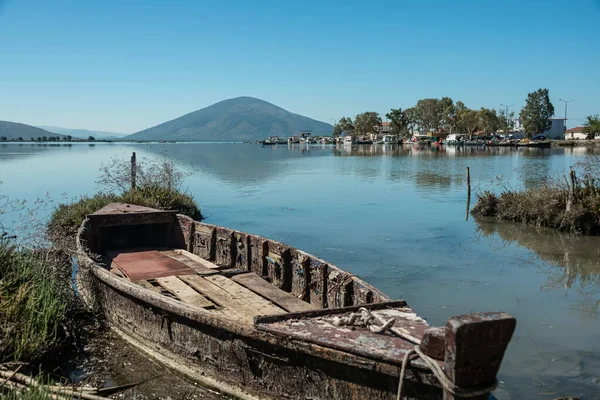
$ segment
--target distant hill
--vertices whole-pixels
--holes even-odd
[[[0,121],[0,137],[7,137],[8,140],[18,139],[20,136],[24,140],[29,140],[33,137],[34,139],[45,136],[48,137],[53,137],[58,136],[62,138],[63,135],[50,132],[46,130],[29,125],[19,123],[4,121]]]
[[[295,114],[262,100],[250,97],[240,97],[220,102],[126,137],[126,139],[137,140],[205,140],[228,141],[245,141],[262,140],[269,136],[291,136],[302,131],[311,131],[313,135],[330,135],[333,130],[332,125],[303,116]]]
[[[122,139],[129,134],[111,132],[101,131],[97,131],[82,129],[74,129],[51,126],[40,126],[38,127],[51,132],[65,135],[69,135],[76,138],[87,139],[90,135],[96,139],[100,139],[115,140]]]

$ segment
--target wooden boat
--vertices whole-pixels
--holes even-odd
[[[504,313],[482,313],[450,318],[444,327],[431,327],[402,300],[395,301],[368,283],[312,255],[277,242],[246,233],[198,222],[179,214],[115,202],[88,216],[79,229],[77,240],[79,267],[76,281],[80,293],[89,305],[101,311],[112,328],[133,344],[167,366],[203,384],[235,397],[246,399],[395,399],[401,382],[402,398],[455,399],[454,393],[463,391],[480,393],[474,399],[487,399],[496,381],[496,374],[515,327],[515,319]]]

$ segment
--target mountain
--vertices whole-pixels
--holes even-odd
[[[20,137],[24,140],[30,140],[32,137],[36,139],[43,136],[50,137],[54,137],[58,136],[62,138],[64,135],[53,133],[43,129],[38,128],[33,126],[20,123],[11,122],[5,121],[0,121],[0,137],[6,137],[8,140],[17,139]]]
[[[51,126],[40,126],[38,127],[51,132],[83,139],[88,139],[89,136],[99,139],[115,140],[122,139],[129,134],[101,131],[97,131],[82,129],[76,129],[66,128]]]
[[[220,102],[126,137],[126,139],[137,140],[206,140],[229,141],[245,141],[262,140],[269,136],[291,136],[302,131],[310,131],[314,135],[330,135],[334,128],[330,124],[314,120],[310,118],[292,113],[265,101],[250,97],[239,97]]]

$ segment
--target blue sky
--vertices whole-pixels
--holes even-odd
[[[565,109],[559,98],[576,101],[569,104],[569,126],[582,124],[586,115],[600,113],[600,0],[547,1],[459,1],[344,1],[310,0],[297,1],[107,0],[0,0],[0,120],[132,133],[228,98],[247,95],[264,99],[289,110],[325,121],[366,111],[386,112],[391,108],[412,106],[419,98],[450,96],[473,108],[514,104],[517,112],[524,104],[527,93],[547,86],[559,117]]]

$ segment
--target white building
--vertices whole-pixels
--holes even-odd
[[[552,123],[550,130],[540,133],[551,139],[563,139],[565,131],[565,124],[566,120],[563,118],[551,118],[550,120]]]
[[[566,140],[582,140],[587,139],[587,134],[583,132],[584,127],[582,126],[577,126],[579,127],[572,128],[565,131],[564,138]]]

